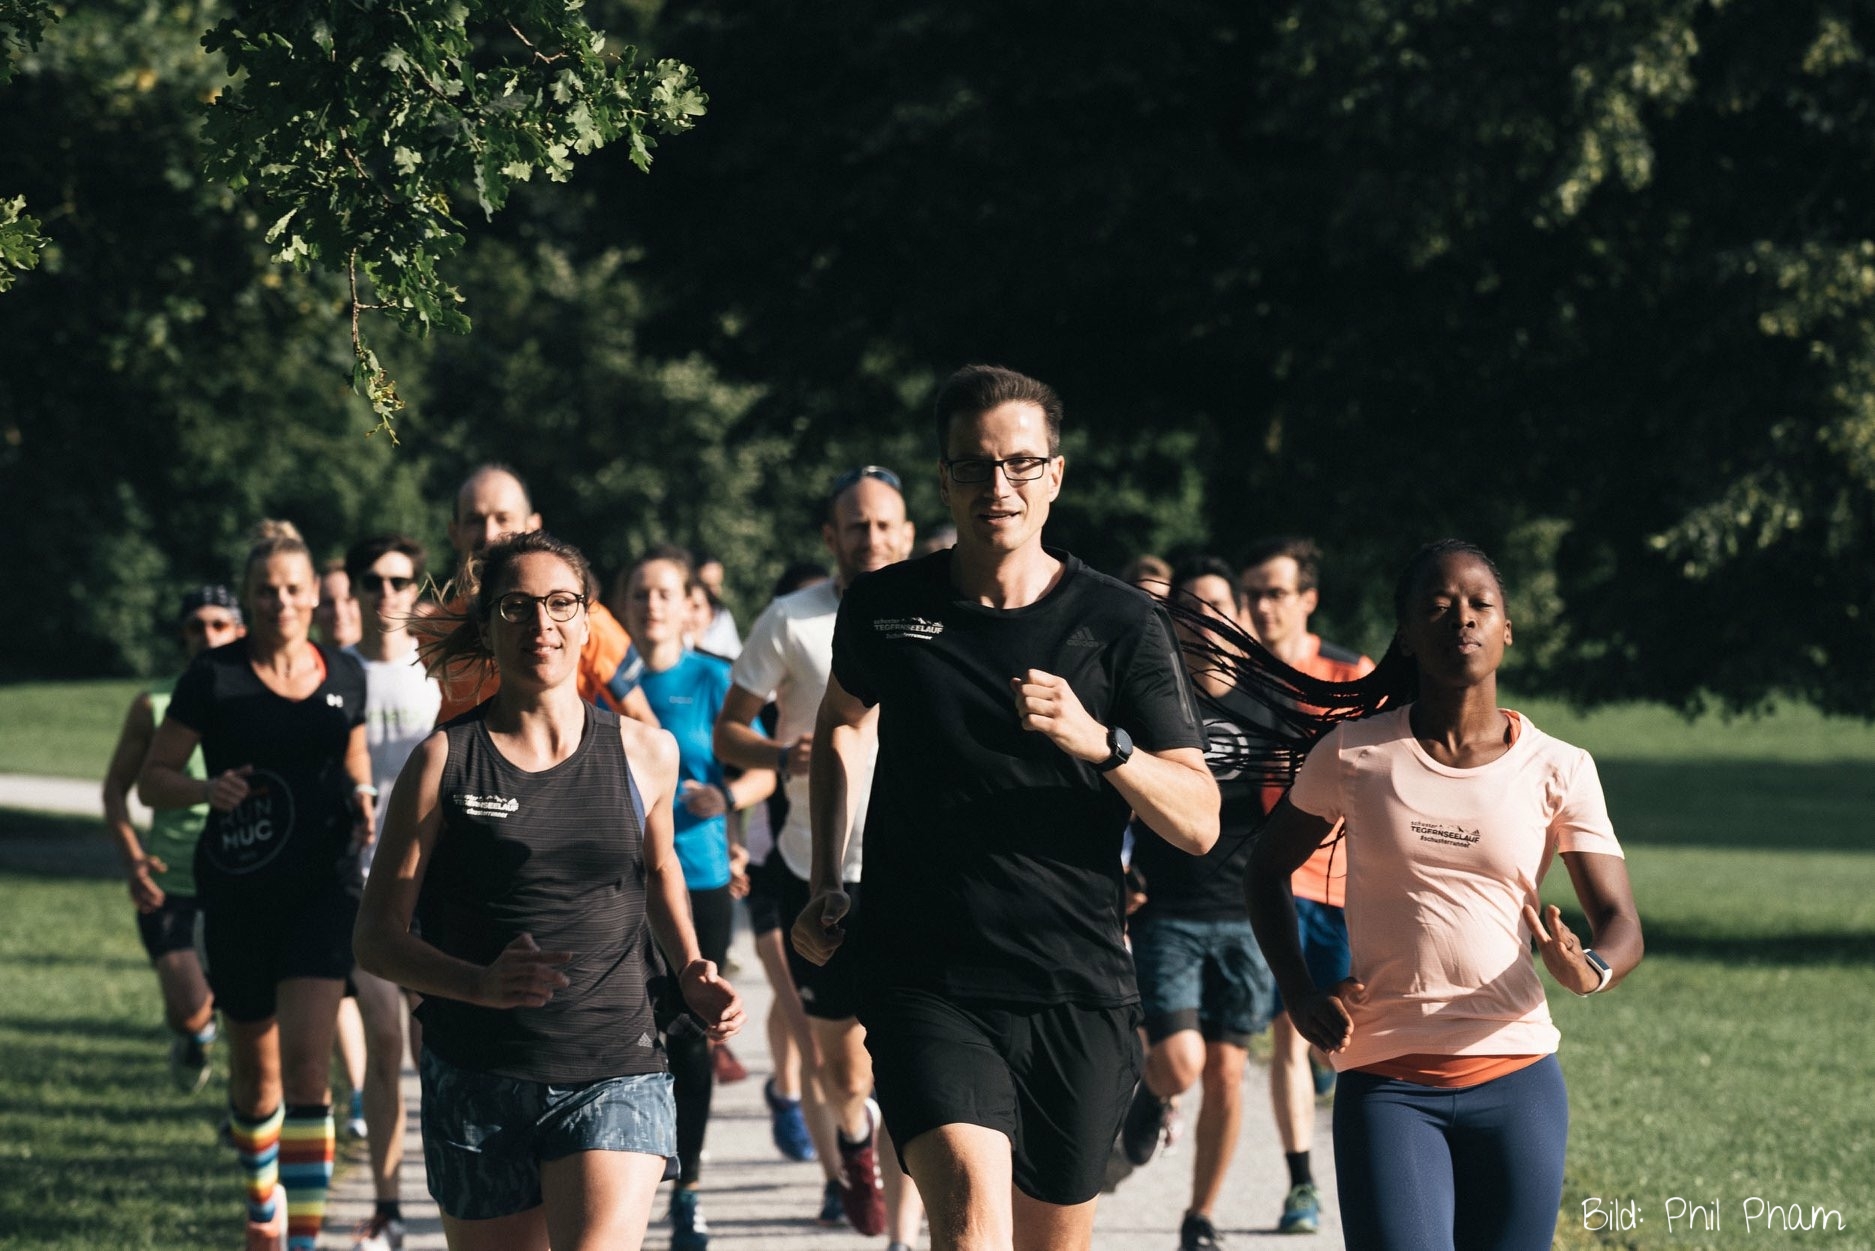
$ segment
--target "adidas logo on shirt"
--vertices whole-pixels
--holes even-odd
[[[1101,642],[1086,626],[1080,626],[1065,639],[1065,645],[1071,647],[1096,647],[1101,646]]]

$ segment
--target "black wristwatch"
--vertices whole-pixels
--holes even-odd
[[[1126,763],[1134,753],[1134,743],[1126,730],[1116,725],[1109,728],[1107,738],[1110,756],[1095,766],[1099,772],[1106,773]]]

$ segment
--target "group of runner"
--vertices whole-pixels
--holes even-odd
[[[743,1024],[740,998],[723,977],[735,896],[744,896],[774,998],[766,1095],[777,1149],[825,1171],[819,1217],[910,1248],[926,1222],[934,1248],[1087,1247],[1099,1193],[1152,1154],[1180,1092],[1204,1086],[1183,1248],[1220,1246],[1212,1216],[1237,1134],[1248,1039],[1275,1022],[1269,1091],[1291,1178],[1279,1228],[1314,1230],[1312,1046],[1340,1076],[1334,1114],[1340,1216],[1352,1247],[1547,1247],[1558,1211],[1567,1108],[1532,941],[1556,981],[1582,995],[1610,989],[1641,959],[1640,924],[1591,760],[1496,703],[1496,670],[1511,636],[1502,578],[1481,550],[1448,540],[1415,553],[1396,589],[1396,639],[1378,667],[1311,634],[1320,558],[1305,540],[1263,544],[1235,566],[1204,556],[1111,579],[1042,540],[1064,477],[1060,399],[1042,382],[999,367],[966,366],[939,389],[932,428],[955,545],[917,555],[898,475],[866,465],[829,484],[822,533],[834,570],[791,569],[738,648],[733,620],[689,552],[656,548],[620,575],[609,611],[583,554],[547,534],[519,477],[491,464],[462,484],[449,534],[461,561],[448,603],[419,604],[422,549],[393,535],[354,546],[342,570],[359,601],[362,638],[344,651],[311,637],[321,578],[297,533],[272,525],[248,555],[238,595],[208,587],[184,600],[183,628],[204,647],[178,682],[133,706],[107,788],[164,997],[177,1079],[199,1089],[220,1011],[251,1248],[316,1244],[335,1140],[326,1071],[348,978],[368,1032],[364,1106],[381,1204],[358,1247],[399,1245],[395,1161],[404,1112],[371,1089],[402,1066],[405,995],[416,1007],[426,1170],[452,1248],[638,1247],[666,1176],[673,1248],[707,1248],[700,1166],[713,1082],[741,1068],[721,1044]],[[1536,891],[1560,853],[1593,931],[1586,947]],[[120,808],[130,776],[162,822],[142,848]],[[179,907],[192,863],[207,984]]]

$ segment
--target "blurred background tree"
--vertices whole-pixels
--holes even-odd
[[[52,244],[0,303],[0,517],[36,612],[7,615],[0,667],[23,674],[147,667],[160,611],[180,582],[227,574],[240,532],[258,515],[293,515],[322,548],[388,524],[437,540],[455,482],[479,459],[506,459],[527,474],[549,525],[590,549],[608,574],[653,539],[704,545],[725,558],[745,624],[783,560],[816,553],[821,492],[840,467],[881,461],[911,474],[914,518],[938,524],[927,403],[937,379],[965,360],[996,360],[1048,378],[1067,398],[1070,472],[1051,538],[1109,569],[1138,552],[1205,546],[1230,556],[1268,532],[1312,532],[1328,551],[1325,630],[1371,650],[1384,646],[1392,575],[1420,540],[1459,533],[1502,555],[1520,625],[1515,684],[1583,698],[1753,704],[1778,692],[1875,715],[1875,281],[1872,15],[1862,6],[1619,0],[1508,9],[1450,0],[1134,5],[769,3],[590,3],[589,20],[616,38],[695,67],[710,113],[642,178],[621,146],[584,157],[567,185],[517,184],[504,213],[469,232],[457,275],[474,334],[389,344],[408,403],[400,450],[360,437],[372,416],[349,391],[350,346],[333,332],[343,284],[270,264],[262,236],[275,218],[202,175],[201,101],[226,75],[194,42],[220,8],[105,0],[67,14],[0,92],[7,194],[25,194]]]

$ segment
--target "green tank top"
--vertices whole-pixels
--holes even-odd
[[[184,809],[154,809],[146,844],[147,852],[161,859],[167,866],[167,871],[153,876],[153,880],[168,894],[193,897],[196,893],[193,869],[195,851],[210,808],[205,803]],[[154,686],[148,693],[154,725],[161,726],[176,683],[176,678]],[[193,778],[206,779],[206,768],[199,744],[185,765],[184,773]]]

